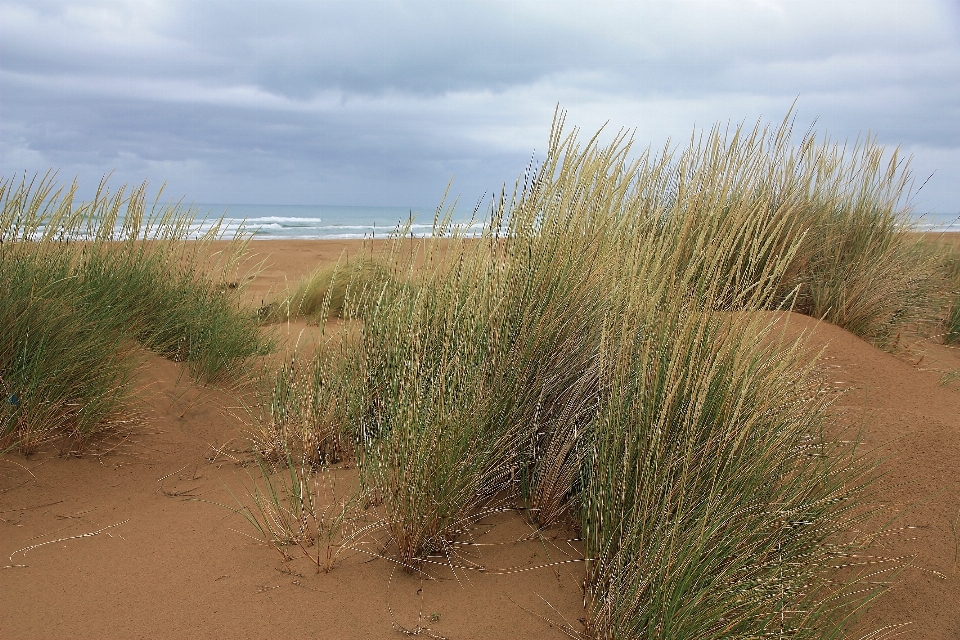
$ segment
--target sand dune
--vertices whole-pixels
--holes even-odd
[[[399,571],[389,561],[356,551],[346,551],[332,572],[321,573],[303,557],[285,563],[274,549],[251,538],[257,532],[239,515],[219,504],[234,507],[252,478],[237,461],[247,459],[237,398],[230,392],[196,386],[180,365],[145,353],[138,406],[143,418],[118,438],[92,446],[83,457],[61,456],[54,446],[27,458],[10,454],[0,464],[0,638],[166,638],[245,637],[368,638],[401,637],[398,625],[414,631],[418,624],[448,638],[564,638],[560,623],[582,629],[581,565],[574,562],[504,575],[431,567],[432,580]],[[876,497],[886,518],[895,518],[874,557],[857,559],[902,572],[895,588],[871,608],[860,625],[862,632],[903,623],[904,638],[960,639],[960,577],[957,520],[960,515],[960,381],[942,385],[943,372],[960,370],[960,352],[928,341],[915,344],[906,355],[889,355],[842,330],[798,315],[783,314],[787,337],[807,330],[811,353],[821,350],[825,374],[839,391],[832,429],[862,427],[863,444],[883,459]],[[509,511],[483,520],[476,538],[491,545],[469,550],[474,561],[490,569],[527,568],[577,558],[575,545],[566,543],[568,531],[545,532],[546,541],[514,542],[531,532],[521,516]],[[362,247],[350,241],[271,241],[254,243],[252,251],[268,261],[248,290],[254,304],[326,261]],[[353,482],[355,471],[346,464],[330,472],[342,492]],[[295,341],[304,325],[292,324],[279,327],[285,340]]]

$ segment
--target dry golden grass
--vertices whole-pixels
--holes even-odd
[[[334,425],[355,448],[364,504],[375,505],[397,561],[409,568],[456,554],[456,542],[476,519],[511,495],[539,525],[568,521],[581,530],[587,552],[588,629],[593,637],[830,637],[842,631],[882,586],[860,586],[861,573],[836,573],[837,558],[865,541],[853,533],[871,511],[862,503],[870,473],[855,451],[825,439],[822,423],[826,401],[797,342],[779,342],[755,311],[794,305],[826,317],[884,346],[901,327],[936,315],[936,279],[927,272],[929,260],[904,231],[900,201],[908,177],[896,160],[882,166],[880,150],[868,140],[845,156],[841,147],[809,137],[797,149],[790,144],[790,127],[712,130],[678,154],[632,153],[632,140],[621,134],[606,146],[562,134],[562,116],[554,125],[547,160],[493,207],[481,238],[468,238],[464,228],[441,222],[442,243],[417,246],[417,255],[398,260],[411,246],[401,235],[376,259],[392,276],[368,278],[373,263],[363,257],[328,278],[325,299],[340,299],[338,279],[344,279],[342,316],[360,325],[358,340],[326,350],[315,363],[323,380],[324,430]]]

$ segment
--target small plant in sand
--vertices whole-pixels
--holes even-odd
[[[251,439],[257,454],[272,462],[282,461],[291,454],[315,467],[329,465],[340,461],[349,445],[341,432],[330,380],[324,379],[334,367],[320,358],[307,358],[297,351],[273,373],[265,372],[261,379],[257,400],[248,410],[251,420]]]
[[[279,468],[257,456],[255,473],[250,473],[251,483],[249,494],[253,501],[252,508],[237,498],[238,508],[232,510],[242,515],[258,532],[261,540],[273,546],[286,561],[292,559],[290,550],[295,549],[317,566],[317,570],[331,571],[340,552],[347,526],[353,519],[356,509],[353,499],[339,497],[336,482],[336,476],[329,468],[318,469],[306,461],[297,462],[288,453]]]

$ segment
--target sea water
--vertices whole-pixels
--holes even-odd
[[[253,234],[254,239],[355,239],[385,237],[401,228],[418,237],[428,237],[433,234],[436,209],[421,207],[383,207],[308,205],[194,204],[194,210],[199,213],[197,231],[202,230],[223,216],[222,230],[229,235],[238,230]],[[470,222],[470,216],[454,212],[453,221],[465,224]],[[482,221],[475,221],[470,230],[477,232],[482,228]]]
[[[197,239],[219,222],[219,233],[228,238],[239,231],[251,235],[255,239],[346,239],[385,238],[401,229],[408,235],[427,237],[434,235],[437,210],[426,207],[387,207],[307,205],[196,204],[189,207],[196,217],[189,236]],[[914,230],[926,232],[960,232],[960,214],[927,213],[913,215]],[[464,226],[463,232],[469,235],[479,234],[483,230],[484,217],[481,213],[455,211],[451,217],[453,222]]]
[[[916,231],[929,232],[960,232],[960,213],[928,213],[926,214],[914,214],[914,223]]]
[[[229,234],[241,229],[252,234],[255,239],[343,239],[385,237],[399,228],[408,228],[407,232],[419,237],[428,237],[433,234],[436,210],[424,207],[383,207],[306,205],[199,204],[194,207],[207,222],[197,225],[197,231],[205,230],[212,221],[224,217],[222,230]],[[914,214],[917,231],[937,232],[944,231],[960,232],[959,214]],[[470,215],[459,215],[456,211],[452,219],[463,224],[469,222]],[[471,231],[478,232],[482,228],[483,220],[474,221]]]

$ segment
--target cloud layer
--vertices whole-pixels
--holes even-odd
[[[912,152],[918,183],[936,173],[914,200],[919,211],[960,212],[960,4],[955,1],[739,0],[592,2],[561,1],[307,2],[46,1],[0,2],[0,170],[4,176],[57,169],[90,185],[112,170],[116,181],[168,182],[168,194],[200,202],[398,205],[436,205],[449,179],[468,204],[516,177],[534,150],[543,148],[556,104],[569,110],[568,122],[590,131],[604,124],[635,129],[638,142],[661,146],[666,139],[685,140],[695,125],[782,118],[797,98],[797,128],[804,131],[811,122],[840,140],[871,129],[883,143]]]

